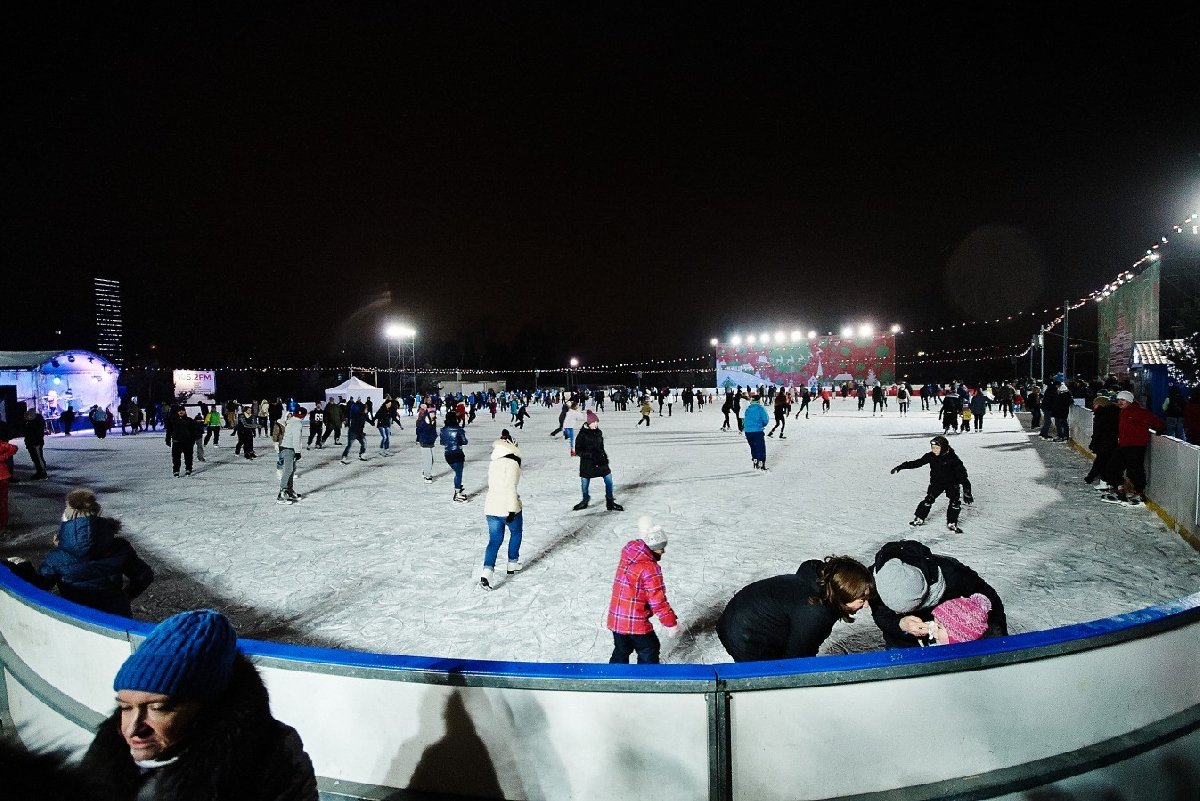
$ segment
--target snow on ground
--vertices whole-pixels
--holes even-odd
[[[769,474],[753,472],[744,436],[720,432],[719,409],[652,418],[651,428],[636,427],[637,411],[600,414],[622,512],[605,511],[602,481],[593,480],[591,508],[571,512],[580,495],[576,463],[561,437],[550,438],[558,410],[536,409],[524,430],[512,429],[523,453],[524,570],[489,592],[476,584],[487,536],[483,508],[489,449],[510,415],[482,416],[467,429],[466,504],[452,503],[452,475],[436,450],[437,481],[423,484],[411,419],[392,435],[394,458],[378,456],[378,436],[368,430],[369,461],[341,465],[339,447],[304,453],[295,487],[307,497],[296,506],[277,506],[274,453],[266,437],[256,439],[260,460],[235,459],[230,431],[191,477],[173,478],[162,432],[97,439],[89,435],[50,438],[45,449],[52,480],[12,486],[13,523],[0,543],[0,556],[23,555],[40,560],[56,529],[65,490],[89,485],[159,578],[134,605],[137,616],[155,622],[183,608],[215,607],[229,615],[243,637],[379,652],[502,660],[604,662],[612,649],[605,618],[614,568],[623,543],[634,537],[639,516],[649,514],[670,533],[663,565],[668,595],[685,629],[678,641],[664,640],[664,662],[730,662],[713,629],[728,598],[750,581],[795,570],[802,560],[846,553],[868,563],[883,542],[912,536],[976,569],[1004,598],[1013,634],[1101,618],[1190,594],[1200,588],[1200,555],[1148,510],[1106,504],[1081,480],[1089,463],[1072,448],[1031,437],[1014,419],[988,414],[983,432],[951,436],[972,478],[976,503],[963,509],[961,535],[944,530],[945,498],[940,498],[925,528],[907,526],[928,482],[927,468],[888,475],[892,465],[922,455],[940,427],[933,411],[898,417],[894,403],[884,417],[856,411],[856,401],[835,399],[830,413],[788,422],[786,440],[768,439]],[[868,612],[852,624],[838,623],[822,653],[859,652],[883,647]],[[17,455],[18,476],[30,475],[28,456]]]

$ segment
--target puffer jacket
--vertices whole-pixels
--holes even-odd
[[[571,429],[578,432],[584,428],[586,422],[586,418],[583,412],[577,409],[569,409],[563,419],[562,424],[562,429]]]
[[[229,687],[216,699],[206,702],[187,732],[186,747],[175,760],[154,769],[141,770],[132,758],[120,730],[120,709],[101,724],[81,763],[86,775],[98,782],[104,798],[126,801],[148,798],[176,801],[318,801],[318,791],[313,767],[297,731],[271,716],[268,693],[254,666],[240,652],[236,657]]]
[[[465,458],[461,447],[469,443],[464,430],[461,426],[443,426],[439,435],[439,440],[445,451],[444,455],[447,461],[460,461]]]
[[[416,440],[421,447],[432,448],[437,443],[438,433],[436,423],[431,421],[435,418],[436,412],[430,411],[420,417],[416,425]]]
[[[585,427],[576,434],[575,445],[575,452],[579,460],[579,474],[581,478],[601,478],[611,472],[608,457],[604,446],[603,435],[600,430]]]
[[[775,576],[751,583],[737,592],[726,606],[717,623],[717,629],[721,642],[741,656],[741,661],[749,661],[816,656],[821,645],[832,631],[837,617],[833,609],[820,601],[819,571],[822,565],[821,560],[806,560],[794,574]]]
[[[303,442],[303,419],[296,416],[288,416],[280,443],[280,449],[291,449],[297,451],[301,449]]]
[[[517,490],[521,476],[521,459],[519,447],[515,443],[499,438],[493,444],[488,473],[488,488],[484,508],[486,516],[506,517],[509,513],[522,511],[522,503]]]
[[[656,615],[664,626],[676,626],[677,618],[666,597],[665,583],[657,556],[641,538],[628,542],[622,549],[614,579],[607,620],[607,629],[620,634],[646,634],[654,630],[649,618]]]
[[[8,442],[0,441],[0,480],[7,480],[11,479],[11,472],[8,466],[8,460],[12,458],[19,450],[18,446],[13,445]]]
[[[743,420],[744,432],[749,433],[758,432],[762,432],[771,420],[765,407],[760,402],[756,401],[749,404],[746,410]]]
[[[56,548],[48,552],[37,572],[42,580],[33,582],[45,590],[57,585],[62,596],[68,600],[109,613],[131,617],[130,600],[145,590],[154,579],[153,569],[139,558],[130,544],[118,535],[121,523],[110,518],[82,516],[61,523]],[[128,587],[123,587],[123,577],[129,577]]]
[[[1160,432],[1165,429],[1165,421],[1136,403],[1132,403],[1120,411],[1118,441],[1120,447],[1145,446],[1149,444],[1150,429]]]
[[[949,447],[936,456],[929,450],[920,459],[903,462],[896,468],[900,470],[915,469],[926,465],[930,466],[930,485],[940,487],[951,486],[957,484],[962,486],[963,494],[969,498],[972,494],[972,488],[966,468],[957,454],[953,449]]]

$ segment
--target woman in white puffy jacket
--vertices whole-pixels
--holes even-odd
[[[507,429],[503,429],[500,438],[493,443],[488,473],[488,486],[484,509],[488,526],[489,540],[485,550],[483,566],[480,575],[480,585],[491,590],[495,565],[506,525],[509,533],[507,574],[512,575],[521,569],[519,558],[523,524],[522,504],[518,492],[518,486],[521,475],[521,460],[520,451]]]
[[[572,401],[569,406],[563,421],[563,429],[564,437],[569,441],[569,451],[571,456],[575,456],[575,433],[583,428],[585,421],[585,417],[584,412],[579,409],[578,402]]]

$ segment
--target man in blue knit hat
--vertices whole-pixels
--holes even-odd
[[[118,708],[99,728],[81,766],[117,799],[208,799],[212,801],[264,799],[301,799],[315,801],[318,797],[313,767],[296,731],[270,716],[268,693],[256,669],[237,649],[237,635],[226,617],[209,609],[180,613],[160,623],[120,668],[113,682]]]

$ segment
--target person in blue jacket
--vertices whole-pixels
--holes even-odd
[[[469,443],[457,414],[453,411],[447,411],[440,434],[440,442],[444,448],[444,459],[454,472],[454,491],[453,502],[467,502],[462,480],[465,457],[462,446]]]
[[[764,429],[770,421],[770,416],[762,403],[758,393],[751,391],[751,402],[747,408],[743,420],[743,432],[749,444],[754,469],[766,471],[766,453]]]
[[[152,568],[140,559],[128,541],[118,536],[120,521],[100,516],[101,508],[92,490],[77,488],[68,493],[62,522],[52,550],[48,552],[40,567],[35,572],[27,561],[9,561],[10,567],[17,575],[44,590],[50,590],[57,586],[62,598],[101,611],[132,618],[131,600],[143,592],[155,578]]]

